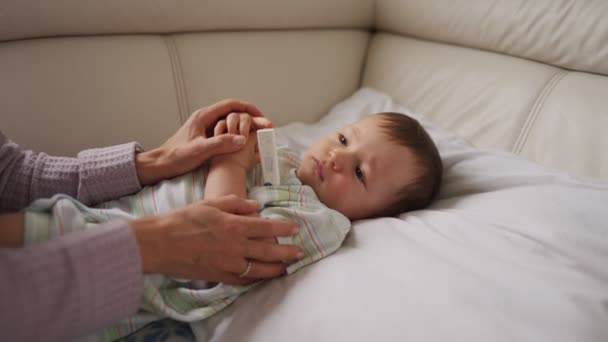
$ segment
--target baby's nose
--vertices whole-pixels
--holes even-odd
[[[329,161],[333,171],[339,172],[343,170],[344,166],[347,161],[348,157],[347,153],[344,152],[339,150],[332,150],[329,154]]]

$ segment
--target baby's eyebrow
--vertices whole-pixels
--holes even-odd
[[[378,179],[378,177],[374,177],[374,175],[377,175],[379,170],[378,171],[377,160],[373,156],[368,160],[368,169],[369,167],[366,177],[367,185],[368,187]]]
[[[360,138],[360,131],[358,127],[354,126],[350,126],[350,130],[354,133],[353,134],[358,141]]]

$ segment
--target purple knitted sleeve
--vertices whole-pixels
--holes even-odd
[[[24,248],[14,249],[0,249],[0,330],[7,341],[68,340],[90,333],[134,313],[140,301],[143,272],[137,243],[126,221],[113,221],[101,225],[96,229],[76,232],[51,241]],[[56,193],[64,193],[90,204],[131,193],[140,189],[134,162],[134,143],[107,148],[87,150],[79,154],[77,158],[59,158],[24,150],[4,136],[0,130],[0,213],[21,210],[36,198],[49,197]]]
[[[135,313],[139,304],[143,279],[142,268],[136,243],[125,221],[111,221],[94,229],[75,232],[47,242],[17,249],[0,249],[0,330],[5,341],[64,341],[87,335]]]
[[[136,144],[130,143],[104,148],[86,150],[78,154],[77,158],[55,157],[42,153],[24,150],[10,140],[0,130],[0,212],[17,211],[23,208],[38,198],[46,198],[58,193],[67,194],[86,204],[92,204],[120,197],[137,191],[141,189],[136,173],[134,157]]]

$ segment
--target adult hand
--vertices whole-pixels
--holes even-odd
[[[206,160],[216,155],[237,151],[245,146],[246,137],[233,133],[213,136],[213,130],[218,120],[223,118],[234,112],[239,113],[248,113],[252,116],[251,124],[253,128],[267,128],[272,127],[272,122],[268,119],[253,105],[239,100],[228,99],[195,111],[175,134],[158,148],[140,153],[136,155],[136,167],[139,180],[142,185],[153,184],[161,180],[177,176],[190,171],[201,165]]]
[[[294,223],[247,216],[256,212],[257,206],[255,201],[242,199],[232,195],[215,199],[200,201],[158,217],[144,217],[130,222],[139,246],[145,273],[161,273],[180,278],[232,284],[247,284],[259,279],[279,276],[285,271],[287,264],[302,257],[302,251],[297,247],[277,244],[274,239],[279,236],[287,236],[295,234],[298,228]],[[246,278],[238,277],[249,267]]]

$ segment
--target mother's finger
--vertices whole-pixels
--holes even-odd
[[[222,134],[226,133],[227,129],[226,121],[224,120],[219,120],[215,126],[214,129],[214,136],[218,136]]]
[[[282,245],[273,243],[263,242],[252,240],[247,240],[244,245],[245,249],[245,257],[259,261],[276,262],[295,261],[301,259],[304,255],[302,251],[299,247],[288,245]]]
[[[196,120],[197,120],[196,124],[208,127],[208,126],[232,112],[244,112],[256,117],[264,117],[264,115],[257,107],[250,103],[234,99],[226,99],[212,105],[197,111]]]
[[[284,263],[267,263],[251,261],[250,269],[246,277],[254,279],[273,278],[284,274],[286,269],[288,265]]]
[[[300,229],[298,225],[290,221],[279,220],[247,216],[233,216],[234,223],[232,221],[234,229],[239,230],[236,232],[240,235],[252,238],[259,238],[283,236],[290,236],[298,233]]]
[[[214,207],[222,211],[224,215],[227,215],[235,221],[239,216],[237,215],[249,215],[257,213],[258,203],[254,200],[247,199],[241,198],[235,195],[226,195],[218,198],[201,200],[201,201],[195,203],[195,205],[210,206]]]
[[[238,275],[230,273],[226,273],[221,275],[221,277],[219,281],[231,285],[247,285],[257,281],[259,281],[259,279],[252,278],[246,277],[239,277]]]
[[[271,237],[268,237],[264,238],[258,238],[254,239],[257,241],[261,241],[269,243],[278,243],[276,239],[277,238]]]
[[[247,266],[252,261],[245,259],[242,255],[236,256],[229,256],[229,253],[227,250],[228,254],[225,254],[220,257],[215,258],[209,263],[213,268],[218,270],[222,272],[226,272],[234,274],[239,275],[245,272],[248,267],[250,268],[246,275],[249,275],[251,271],[251,266]]]

